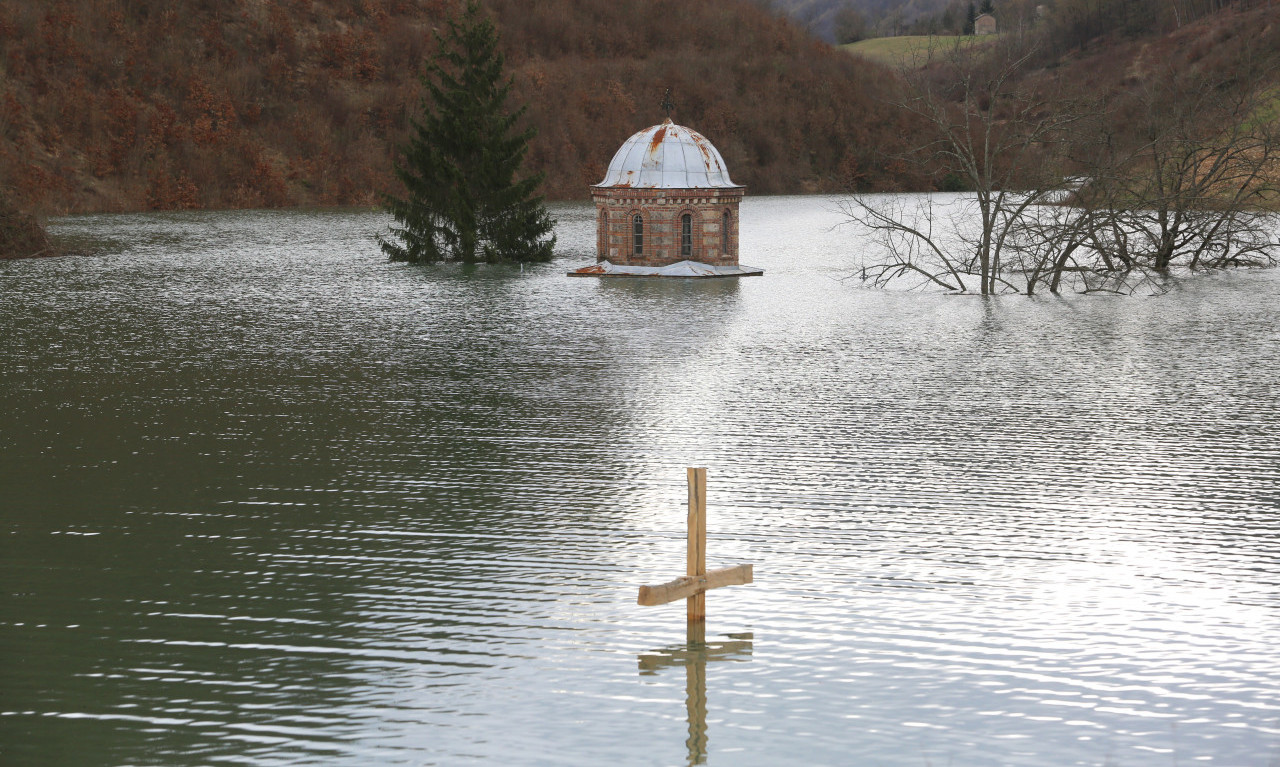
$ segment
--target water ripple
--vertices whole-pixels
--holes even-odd
[[[89,216],[55,220],[55,229],[128,243],[109,256],[0,263],[0,571],[0,681],[0,754],[5,762],[210,764],[683,764],[704,752],[710,764],[1061,765],[1270,767],[1280,761],[1280,329],[1275,312],[1280,273],[1258,271],[1205,275],[1160,298],[985,299],[879,293],[842,280],[851,243],[821,198],[773,198],[744,203],[743,249],[767,276],[745,281],[574,281],[563,276],[593,242],[589,206],[560,207],[562,259],[530,268],[409,267],[382,262],[371,236],[387,225],[380,213],[295,211]],[[709,564],[755,563],[755,584],[712,592],[705,638],[687,634],[681,605],[638,608],[636,586],[667,581],[684,570],[684,467],[710,467]]]

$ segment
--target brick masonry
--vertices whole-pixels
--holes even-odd
[[[717,266],[738,265],[739,206],[745,191],[745,187],[673,189],[592,186],[592,195],[597,211],[597,261],[607,260],[616,265],[664,266],[687,259]],[[681,253],[681,217],[686,214],[691,216],[692,247],[689,256]],[[633,218],[637,213],[642,217],[643,240],[641,254],[635,254]],[[726,211],[728,215],[728,232],[723,231]]]

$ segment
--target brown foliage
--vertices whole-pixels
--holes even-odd
[[[155,169],[149,175],[149,183],[146,193],[146,205],[148,209],[165,210],[174,210],[199,208],[198,191],[195,184],[182,172],[175,178],[169,170]]]

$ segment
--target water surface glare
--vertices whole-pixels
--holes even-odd
[[[108,242],[106,255],[0,264],[0,763],[11,764],[747,765],[1277,767],[1280,750],[1280,270],[1201,275],[1158,297],[974,298],[867,291],[847,278],[858,244],[823,198],[748,198],[743,207],[742,261],[767,273],[740,281],[568,279],[565,272],[592,259],[593,210],[559,205],[559,260],[531,268],[420,267],[385,263],[371,238],[388,223],[380,213],[284,211],[90,216],[56,219],[55,231]],[[683,573],[685,466],[709,467],[709,566],[754,563],[755,583],[710,592],[705,635],[686,630],[683,606],[637,607],[636,589]]]

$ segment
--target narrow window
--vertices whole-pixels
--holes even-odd
[[[606,209],[601,208],[600,213],[600,219],[598,229],[598,260],[603,260],[608,254],[608,214]]]
[[[633,226],[634,254],[638,256],[643,254],[643,220],[641,215],[637,213],[633,217]]]
[[[729,254],[732,252],[730,243],[731,221],[730,211],[724,210],[722,220],[722,246],[724,254]]]
[[[690,214],[684,214],[681,218],[681,256],[688,258],[692,256],[692,218]]]

